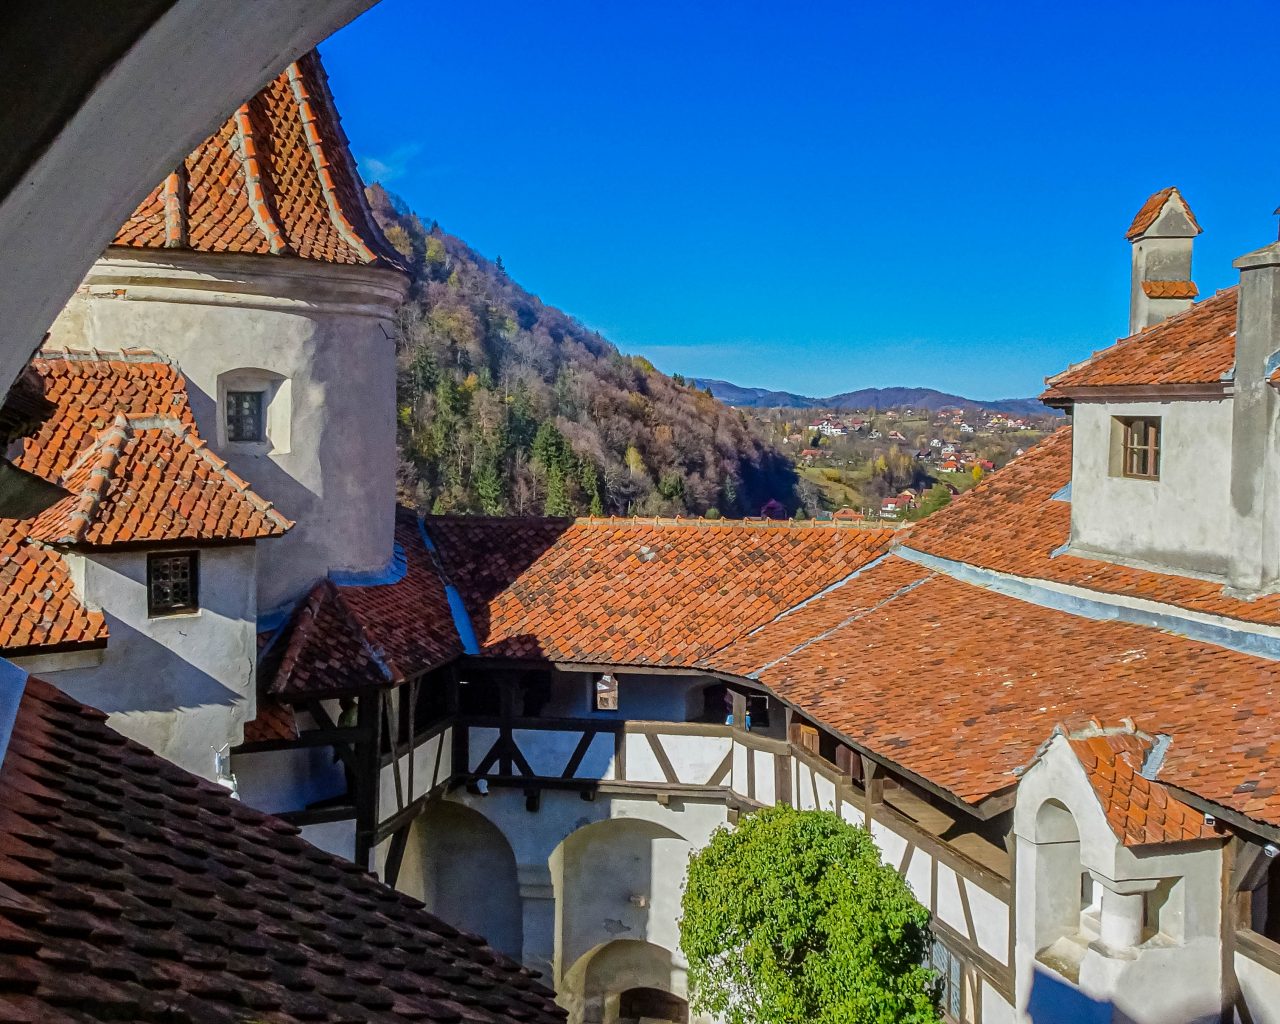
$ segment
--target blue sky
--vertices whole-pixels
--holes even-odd
[[[515,281],[667,371],[814,394],[888,385],[929,386],[984,399],[1036,393],[1044,376],[1112,341],[1127,324],[1129,257],[1123,231],[1146,195],[1167,184],[1179,184],[1207,232],[1197,241],[1194,275],[1204,295],[1234,282],[1230,260],[1277,237],[1272,211],[1280,202],[1280,108],[1270,81],[1278,23],[1275,3],[910,3],[608,2],[568,0],[438,3],[385,0],[320,48],[361,169],[486,255],[501,256]]]

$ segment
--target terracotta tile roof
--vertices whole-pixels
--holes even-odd
[[[244,742],[249,743],[296,739],[300,733],[293,709],[282,702],[259,696],[254,719],[245,723],[244,730]]]
[[[195,425],[188,401],[185,380],[175,366],[153,352],[135,349],[109,353],[45,350],[32,361],[30,369],[43,391],[43,398],[52,408],[47,418],[25,438],[13,462],[20,468],[57,484],[91,442],[121,414],[172,418],[193,429]]]
[[[525,1022],[543,1024],[565,1018],[528,970],[424,911],[421,904],[383,885],[356,866],[308,845],[294,827],[244,806],[218,787],[190,775],[114,732],[95,713],[34,678],[27,683],[0,776],[0,925],[5,949],[0,961],[0,1019],[53,1024],[106,1021],[279,1022]]]
[[[1063,427],[930,517],[914,526],[904,545],[925,553],[1005,573],[1178,606],[1189,610],[1246,622],[1280,625],[1280,594],[1270,594],[1247,600],[1226,596],[1220,583],[1063,554],[1053,556],[1070,538],[1070,502],[1053,499],[1071,480],[1071,427]]]
[[[1006,596],[926,570],[894,555],[855,578],[704,661],[706,667],[750,676],[864,748],[974,804],[1007,789],[1057,723],[1085,717],[1114,722],[1127,717],[1143,732],[1171,736],[1160,779],[1257,820],[1280,824],[1280,714],[1275,695],[1280,684],[1280,664],[1137,625],[1087,619]]]
[[[282,653],[276,666],[269,661],[259,670],[263,691],[282,699],[334,694],[403,682],[448,662],[463,652],[441,578],[424,544],[416,515],[411,510],[401,509],[397,512],[396,541],[405,556],[405,574],[395,583],[367,586],[340,586],[327,579],[318,583],[300,605],[278,641]]]
[[[1170,199],[1175,198],[1182,206],[1189,221],[1197,234],[1202,231],[1191,209],[1176,187],[1168,187],[1153,194],[1144,203],[1127,229],[1125,237],[1132,242],[1152,226]]]
[[[1199,294],[1197,286],[1191,281],[1162,281],[1142,281],[1142,287],[1144,294],[1150,298],[1187,299],[1195,299]]]
[[[293,525],[227,467],[190,428],[176,420],[120,415],[87,447],[60,483],[71,493],[29,522],[31,537],[49,544],[99,546],[146,542],[254,540],[280,536]]]
[[[318,57],[314,52],[292,64],[238,110],[146,198],[116,236],[113,245],[141,248],[189,248],[197,251],[289,255],[341,264],[373,264],[403,270],[402,258],[385,239],[370,211]]]
[[[1152,752],[1152,738],[1139,735],[1131,728],[1103,729],[1094,722],[1090,728],[1064,733],[1100,803],[1111,830],[1128,847],[1216,838],[1219,833],[1205,824],[1204,816],[1172,795],[1164,785],[1142,773],[1143,765]]]
[[[59,553],[29,539],[24,522],[0,518],[0,649],[7,658],[44,651],[99,647],[107,641],[108,629],[103,613],[86,609],[78,599],[67,564]]]
[[[1049,402],[1082,389],[1101,387],[1185,385],[1219,385],[1234,369],[1238,289],[1233,287],[1218,292],[1211,298],[1094,354],[1091,358],[1047,379],[1042,399]]]
[[[425,521],[448,578],[457,584],[484,655],[593,664],[690,666],[712,651],[838,581],[889,549],[894,532],[828,524],[704,521],[506,519],[430,517]]]

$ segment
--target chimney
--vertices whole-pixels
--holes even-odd
[[[1234,369],[1232,383],[1231,491],[1232,555],[1229,584],[1232,590],[1246,596],[1273,589],[1280,578],[1280,513],[1275,472],[1280,451],[1274,439],[1280,403],[1272,378],[1280,364],[1280,241],[1234,260],[1233,266],[1240,271]]]
[[[1129,333],[1133,334],[1190,307],[1199,292],[1191,279],[1192,241],[1202,230],[1177,188],[1170,186],[1149,197],[1138,212],[1125,235],[1132,244],[1132,277]]]

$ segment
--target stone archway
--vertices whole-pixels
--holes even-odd
[[[504,833],[482,814],[462,804],[446,800],[434,802],[415,820],[408,838],[395,887],[423,902],[428,910],[458,928],[483,936],[493,947],[519,961],[523,945],[523,918],[515,855]]]

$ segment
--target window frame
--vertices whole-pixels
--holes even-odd
[[[967,969],[964,959],[959,956],[940,938],[935,933],[928,955],[928,965],[942,983],[939,1001],[939,1008],[945,1020],[961,1024],[965,1020],[966,1000],[966,977]],[[946,955],[946,973],[939,969],[938,956],[939,949]],[[953,1004],[956,1009],[952,1012]]]
[[[268,391],[263,388],[240,387],[226,389],[223,412],[223,427],[227,442],[231,444],[260,444],[268,441],[267,426],[268,402]],[[236,398],[252,396],[256,399],[256,435],[252,437],[233,437],[232,424],[232,415]]]
[[[1127,479],[1157,481],[1161,474],[1162,436],[1162,417],[1148,415],[1116,416],[1114,421],[1118,427],[1118,475]]]
[[[199,585],[200,571],[198,550],[148,552],[146,566],[146,585],[148,618],[161,618],[173,616],[194,614],[200,612],[199,593]],[[189,563],[189,600],[181,604],[158,604],[155,599],[155,573],[156,563],[161,560],[176,560],[185,558]]]
[[[593,713],[609,714],[618,712],[620,708],[620,679],[615,673],[605,673],[598,676],[592,675],[591,680],[590,707]],[[613,707],[602,706],[600,702],[601,695],[612,694],[613,702]],[[601,689],[601,684],[606,680],[612,680],[612,686]]]

